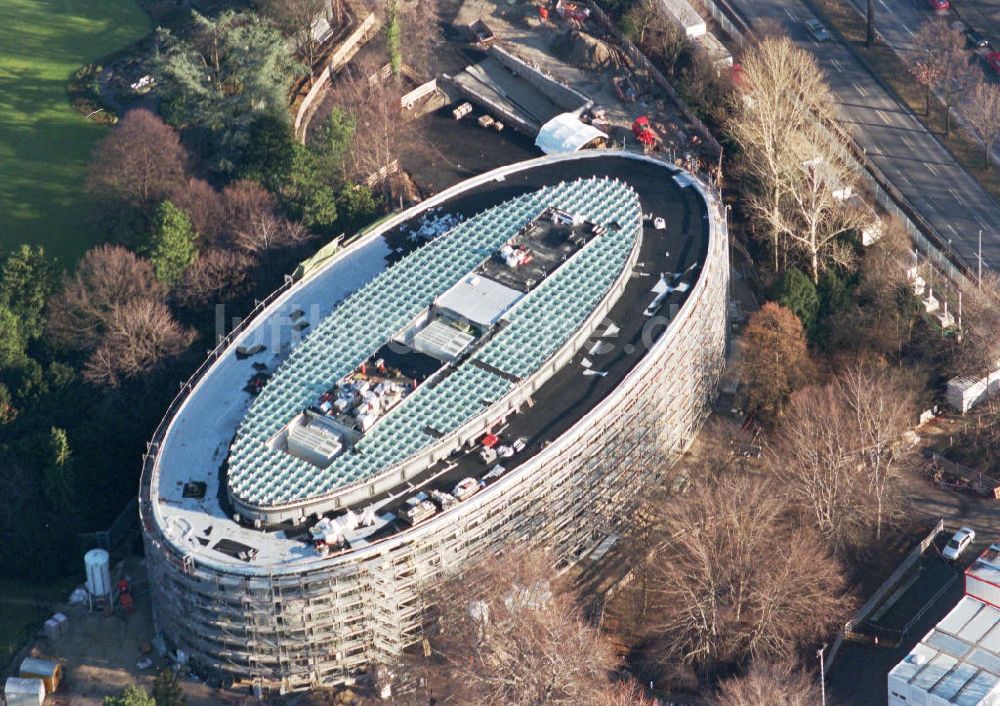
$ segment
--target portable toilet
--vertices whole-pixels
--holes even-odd
[[[30,679],[38,679],[43,682],[45,691],[49,695],[57,690],[62,677],[62,667],[57,661],[39,658],[27,657],[22,661],[19,673],[19,677]]]
[[[46,695],[45,686],[41,679],[34,678],[8,677],[4,687],[4,696],[7,706],[42,706]]]

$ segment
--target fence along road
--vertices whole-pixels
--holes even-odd
[[[838,41],[816,42],[806,33],[803,22],[815,16],[803,0],[729,0],[751,24],[769,19],[782,25],[796,44],[813,54],[826,75],[839,108],[839,120],[867,157],[897,189],[916,212],[946,244],[950,241],[953,256],[961,260],[968,272],[976,272],[979,234],[982,229],[982,253],[984,267],[1000,271],[1000,205],[957,162],[906,106],[900,105],[848,48]]]

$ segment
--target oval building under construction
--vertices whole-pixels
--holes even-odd
[[[150,444],[141,481],[140,510],[157,626],[166,640],[208,679],[283,692],[345,682],[420,639],[424,589],[473,558],[503,547],[549,547],[570,564],[624,529],[640,495],[689,444],[707,414],[724,364],[729,268],[725,213],[715,191],[694,175],[654,159],[625,152],[594,151],[541,158],[499,169],[464,182],[374,227],[276,292],[216,348],[174,401]]]

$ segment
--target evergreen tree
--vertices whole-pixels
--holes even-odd
[[[184,211],[169,201],[163,201],[157,209],[154,215],[150,246],[150,258],[159,281],[169,288],[179,281],[186,269],[195,258],[197,251],[195,243],[197,236],[193,229],[190,219]]]
[[[20,319],[4,302],[0,301],[0,370],[21,362],[25,356],[26,341],[24,336]]]
[[[0,302],[8,307],[20,321],[21,333],[25,342],[40,338],[44,328],[44,313],[46,302],[54,288],[54,271],[41,246],[35,247],[23,244],[19,249],[7,256],[0,271]]]
[[[402,64],[401,39],[401,20],[397,0],[387,0],[385,18],[384,38],[389,57],[393,77],[399,78],[401,74]]]
[[[852,294],[847,282],[832,269],[827,269],[821,276],[820,283],[817,292],[820,301],[819,314],[821,319],[835,315],[848,309],[852,303]]]
[[[256,118],[265,114],[288,119],[287,100],[293,77],[307,71],[290,56],[286,40],[276,28],[253,13],[226,11],[211,19],[192,11],[192,31],[182,40],[164,29],[158,30],[157,78],[165,117],[174,125],[194,128],[207,139],[206,151],[210,157],[210,166],[217,171],[232,172],[240,163],[241,152],[250,143],[250,128]]]
[[[255,181],[274,194],[280,193],[281,189],[288,181],[293,169],[297,145],[287,120],[281,117],[268,114],[256,117],[249,129],[249,141],[243,152],[239,174],[240,178]]]
[[[349,183],[343,187],[338,195],[338,211],[341,219],[340,228],[347,232],[356,231],[374,220],[380,209],[380,203],[367,186]]]
[[[282,201],[291,218],[300,221],[308,227],[321,233],[331,233],[337,218],[337,205],[335,192],[325,181],[317,166],[315,157],[311,151],[300,144],[296,144],[291,173],[281,192]]]
[[[65,430],[53,426],[50,430],[48,441],[47,458],[43,470],[45,497],[57,512],[66,512],[72,508],[75,491],[75,480],[73,471],[70,447]]]
[[[356,119],[352,114],[340,108],[334,108],[328,117],[315,130],[310,146],[316,156],[318,168],[323,174],[325,179],[332,184],[332,180],[338,180],[342,179],[346,170],[346,162],[354,137],[356,129]]]
[[[133,685],[128,685],[118,695],[105,697],[103,701],[103,706],[157,706],[155,699],[148,694],[145,690],[140,687]]]
[[[804,329],[808,334],[812,334],[818,317],[820,303],[816,287],[810,278],[800,270],[794,267],[788,269],[777,284],[772,294],[774,300],[792,311],[800,320]]]
[[[157,706],[186,706],[187,702],[175,673],[171,669],[167,668],[159,672],[154,682],[152,692],[153,697]]]

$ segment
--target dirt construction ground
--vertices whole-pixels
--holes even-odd
[[[56,608],[69,618],[69,627],[64,635],[51,640],[43,636],[36,637],[31,654],[61,661],[64,669],[64,679],[58,692],[46,700],[46,706],[100,706],[105,696],[115,694],[128,684],[137,683],[150,691],[156,673],[169,664],[168,660],[150,649],[154,631],[148,590],[144,589],[145,579],[143,567],[139,562],[129,562],[135,590],[135,610],[128,615],[119,610],[109,616],[99,612],[90,613],[85,605],[66,605]],[[182,674],[181,681],[189,706],[206,706],[243,703],[243,699],[221,692]],[[146,650],[154,664],[141,671],[136,664],[146,656]]]

